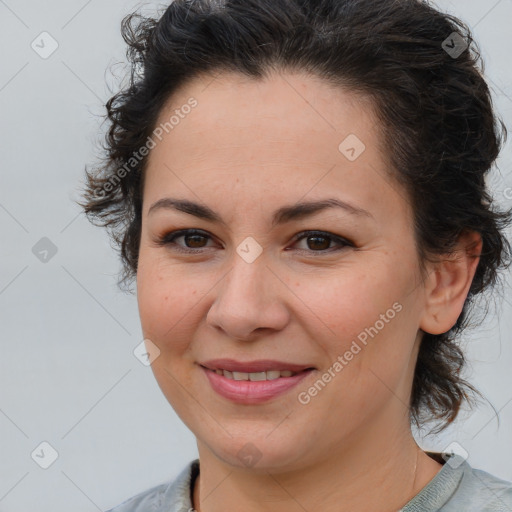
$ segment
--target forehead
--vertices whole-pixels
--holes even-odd
[[[312,76],[297,73],[275,74],[260,81],[236,74],[224,73],[216,77],[204,76],[192,80],[173,95],[162,110],[156,126],[161,133],[149,155],[144,195],[156,200],[166,190],[175,192],[178,188],[187,197],[192,186],[199,197],[206,198],[213,195],[218,201],[227,193],[235,194],[247,201],[259,201],[284,195],[297,200],[307,194],[312,200],[336,189],[378,207],[387,191],[379,191],[379,181],[385,180],[387,164],[382,154],[377,122],[370,102],[364,98]]]
[[[318,152],[322,149],[337,155],[339,142],[351,133],[356,134],[369,145],[374,145],[377,141],[376,119],[373,113],[372,103],[365,97],[332,85],[318,77],[299,73],[273,73],[268,78],[258,80],[234,73],[225,73],[215,76],[207,75],[193,79],[174,93],[160,113],[157,125],[164,126],[167,121],[182,109],[191,110],[185,107],[192,97],[198,104],[187,114],[182,114],[179,120],[174,116],[178,123],[171,127],[176,145],[183,143],[182,139],[191,135],[204,136],[197,148],[201,152],[211,151],[212,147],[231,145],[234,149],[238,143],[255,147],[262,143],[279,144],[302,142],[315,146]]]

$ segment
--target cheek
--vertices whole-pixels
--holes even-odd
[[[322,346],[332,363],[340,356],[347,355],[345,359],[349,361],[342,373],[351,374],[353,378],[370,369],[377,369],[390,375],[407,363],[417,331],[416,318],[415,294],[411,292],[411,276],[402,271],[398,265],[380,267],[367,267],[359,273],[354,268],[341,271],[324,283],[314,278],[302,278],[298,294],[306,306],[303,318],[308,318],[306,327],[315,341]]]
[[[142,329],[145,337],[153,340],[163,350],[170,348],[178,349],[184,344],[179,341],[186,338],[187,325],[191,324],[194,310],[203,295],[199,289],[195,287],[195,281],[190,272],[182,272],[175,266],[164,266],[161,258],[152,256],[141,251],[137,276],[137,300]],[[172,345],[168,342],[172,340]]]
[[[307,308],[314,312],[316,317],[341,340],[357,336],[364,328],[374,324],[395,302],[400,301],[403,293],[400,281],[392,278],[390,274],[383,271],[370,272],[366,269],[360,273],[352,268],[334,273],[321,280],[316,277],[302,279],[298,294]]]
[[[408,367],[417,329],[415,322],[414,294],[410,293],[410,276],[402,275],[391,267],[381,269],[366,267],[364,273],[356,275],[355,269],[340,272],[336,278],[320,283],[312,278],[310,283],[305,277],[300,283],[301,296],[310,311],[303,310],[307,320],[302,324],[316,343],[321,346],[325,355],[321,376],[331,379],[325,390],[319,393],[330,405],[326,409],[324,400],[312,399],[310,405],[312,414],[322,418],[328,408],[331,420],[339,427],[338,421],[343,421],[347,428],[361,422],[387,402],[403,392],[400,388],[404,373]],[[317,392],[310,388],[299,390],[306,393]],[[351,411],[350,419],[346,419],[346,411]]]

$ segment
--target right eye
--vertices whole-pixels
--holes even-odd
[[[203,249],[208,247],[201,245],[204,240],[212,238],[207,233],[201,230],[193,229],[183,229],[177,231],[171,232],[164,235],[157,240],[157,245],[164,246],[176,251],[186,253],[192,253],[194,254],[204,252]],[[185,246],[175,241],[181,238],[185,239]],[[192,247],[188,246],[192,243]]]

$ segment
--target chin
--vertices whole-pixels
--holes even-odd
[[[216,444],[214,448],[209,447],[216,457],[227,465],[235,468],[242,469],[255,473],[262,472],[282,472],[297,469],[301,456],[297,451],[297,447],[300,443],[299,439],[295,440],[290,439],[286,440],[277,438],[271,441],[267,438],[263,437],[259,439],[250,436],[242,437],[236,438],[229,438],[226,444],[222,445]]]

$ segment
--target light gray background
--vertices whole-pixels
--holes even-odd
[[[0,37],[2,52],[0,71],[1,152],[0,221],[0,307],[3,356],[0,360],[0,512],[104,510],[151,486],[173,478],[197,453],[194,437],[174,413],[155,382],[151,370],[136,359],[132,352],[142,339],[135,297],[118,292],[115,282],[120,265],[103,230],[89,224],[75,204],[85,164],[96,163],[102,134],[103,104],[118,87],[126,69],[113,64],[124,61],[124,45],[120,35],[121,17],[142,4],[123,0],[57,0],[42,2],[0,1]],[[509,279],[499,315],[490,316],[488,322],[473,334],[467,344],[470,380],[500,410],[500,428],[490,407],[485,405],[471,415],[462,415],[454,426],[437,438],[419,439],[423,449],[443,450],[454,441],[468,452],[471,465],[512,481],[512,389],[511,296]],[[469,22],[482,49],[497,108],[508,126],[512,127],[511,0],[444,0],[437,4]],[[511,145],[507,143],[491,181],[498,202],[509,206],[512,200]],[[48,59],[42,59],[30,46],[43,30],[49,32],[60,46]],[[45,440],[58,452],[58,459],[47,469],[40,468],[30,455]],[[31,249],[43,237],[49,237],[58,251],[46,264],[37,259]],[[143,12],[154,12],[156,4],[147,4]]]

